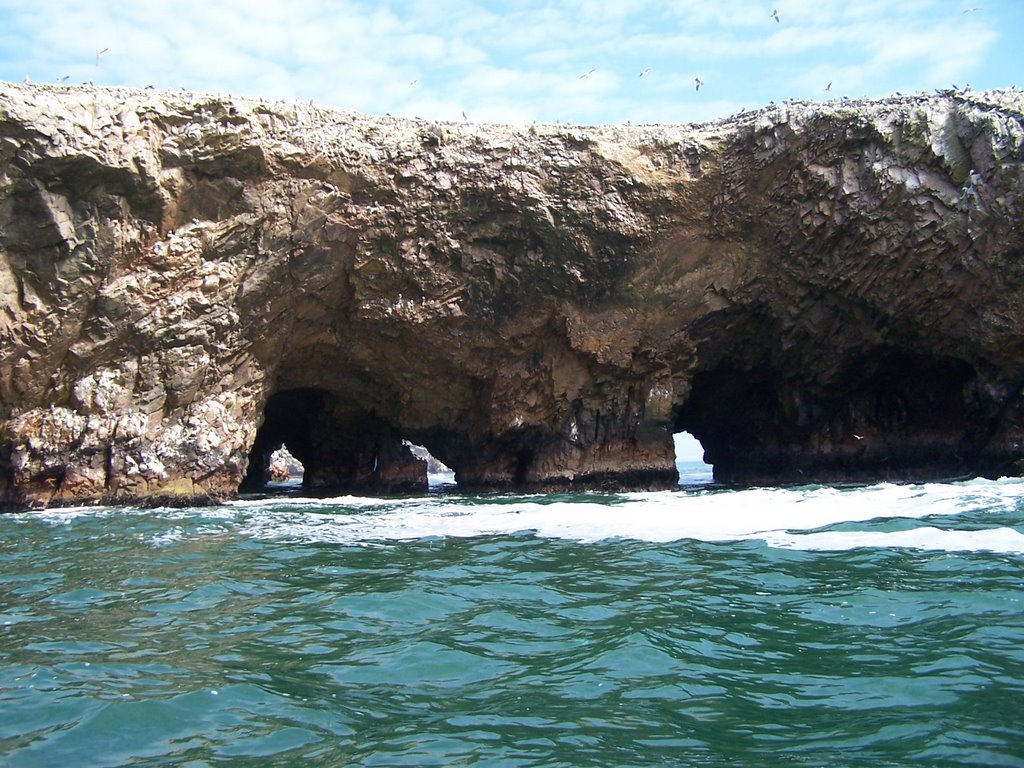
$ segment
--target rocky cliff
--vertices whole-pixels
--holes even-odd
[[[303,463],[310,488],[379,492],[416,490],[425,484],[425,465],[402,440],[423,445],[454,470],[462,487],[663,488],[676,483],[671,432],[688,430],[701,440],[718,479],[728,482],[897,479],[976,474],[1020,474],[1024,460],[1024,94],[952,92],[865,102],[786,103],[705,125],[504,127],[371,117],[315,106],[147,91],[0,84],[0,491],[7,507],[82,502],[220,498],[265,480],[270,454],[283,443]]]

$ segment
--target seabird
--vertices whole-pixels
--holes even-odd
[[[418,79],[413,79],[415,80],[410,81],[409,85],[412,86],[414,86],[418,84]]]
[[[984,10],[980,7],[972,7],[964,10],[963,13],[970,13],[982,10]]]
[[[695,90],[699,92],[700,89],[703,84],[703,82],[698,78],[700,77],[695,77]]]
[[[468,117],[465,112],[466,111],[462,111],[462,116],[464,120],[468,122]]]
[[[30,82],[30,78],[29,75],[26,75],[23,82],[25,83],[29,83]]]
[[[639,77],[643,77],[650,73],[651,69],[650,68],[646,68],[640,72]]]
[[[109,50],[109,48],[105,48],[95,54],[95,64],[98,68],[100,62],[100,58]]]
[[[863,439],[863,435],[853,434],[853,437],[857,440],[861,440]]]
[[[772,14],[772,18],[778,23],[780,23],[780,18],[777,9],[773,9]]]
[[[824,90],[826,91],[830,91],[832,86],[832,82],[830,81],[826,86]]]
[[[59,83],[64,84],[69,79],[70,75],[65,75],[59,78]]]
[[[596,71],[596,68],[593,68],[580,75],[578,79],[584,79],[589,78],[589,77],[592,73]]]

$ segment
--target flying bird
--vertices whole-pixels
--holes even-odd
[[[972,7],[964,10],[963,13],[970,13],[982,10],[984,10],[980,7]]]
[[[699,78],[695,78],[695,90],[699,92],[700,89],[703,84],[703,83]]]
[[[826,86],[824,90],[827,91],[831,91],[832,84],[831,80]]]
[[[639,77],[643,77],[650,73],[651,69],[650,68],[646,68],[640,72]]]
[[[70,76],[71,75],[65,75],[59,78],[59,83],[63,84],[66,83]]]
[[[589,78],[592,73],[596,71],[596,68],[593,68],[580,75],[578,79],[584,79]]]
[[[418,84],[418,79],[413,79],[415,80],[410,81],[409,85],[412,86],[414,86]]]
[[[95,54],[95,66],[99,67],[101,57],[107,52],[109,51],[109,48],[105,48]]]
[[[780,23],[780,18],[777,9],[773,9],[772,14],[772,18],[778,23]]]

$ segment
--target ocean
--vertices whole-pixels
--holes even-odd
[[[204,509],[75,508],[0,516],[0,766],[35,766],[1001,766],[1024,766],[1024,479],[895,485],[723,488],[712,485],[704,464],[680,464],[683,481],[677,492],[470,496],[438,477],[430,494],[412,498],[303,498],[298,487]]]

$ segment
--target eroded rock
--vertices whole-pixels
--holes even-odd
[[[1024,218],[1024,99],[1020,91],[956,92],[864,102],[789,103],[701,126],[481,126],[362,116],[322,107],[178,93],[0,84],[0,485],[7,507],[100,501],[199,501],[226,497],[265,478],[271,453],[284,442],[303,464],[306,486],[326,490],[419,491],[427,471],[403,441],[426,446],[467,487],[665,488],[676,484],[670,433],[686,428],[702,441],[721,481],[855,480],[1019,473],[1024,469]]]

